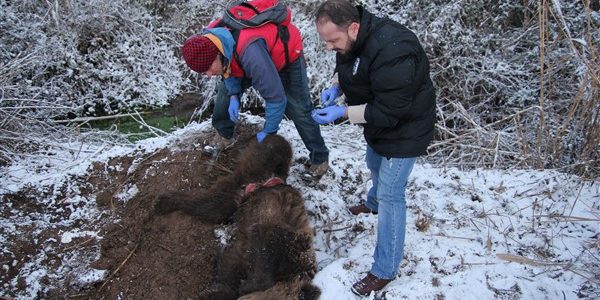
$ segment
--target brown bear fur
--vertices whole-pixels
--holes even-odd
[[[159,201],[156,206],[156,211],[162,214],[180,210],[190,215],[194,215],[205,221],[213,223],[222,223],[227,222],[236,210],[242,195],[240,193],[243,186],[250,183],[261,183],[272,177],[278,177],[285,181],[287,177],[292,157],[291,145],[282,137],[277,135],[268,135],[262,143],[258,143],[254,137],[248,144],[248,148],[243,151],[238,159],[238,166],[231,175],[222,177],[209,189],[204,192],[193,191],[164,193],[158,196]]]
[[[202,192],[174,192],[159,195],[155,212],[162,214],[177,210],[196,216],[207,222],[222,223],[231,220],[235,226],[229,246],[221,253],[217,263],[216,274],[216,283],[212,289],[201,295],[201,299],[318,299],[321,290],[310,283],[316,271],[315,254],[312,244],[313,240],[313,231],[310,225],[302,197],[296,189],[286,184],[282,184],[271,187],[260,187],[248,195],[243,195],[240,188],[249,183],[262,183],[272,177],[278,177],[285,181],[287,177],[292,156],[291,147],[285,139],[277,135],[269,135],[262,143],[258,143],[253,139],[239,157],[237,167],[231,175],[221,178],[209,190]]]

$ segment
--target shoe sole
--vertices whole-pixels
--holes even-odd
[[[357,216],[361,214],[367,214],[378,215],[378,213],[376,212],[370,211],[372,212],[361,212],[357,214],[355,214],[350,211],[352,215]]]
[[[309,173],[302,173],[300,177],[302,181],[309,183],[318,183],[322,177],[323,176],[316,176]]]
[[[361,214],[370,214],[377,215],[378,213],[378,212],[370,210],[371,211],[365,212],[367,211],[362,211],[358,213],[356,213],[356,214],[349,209],[348,210],[352,215],[357,216]]]
[[[370,292],[367,294],[361,294],[353,287],[351,287],[351,290],[355,295],[363,297],[367,296],[372,292]]]

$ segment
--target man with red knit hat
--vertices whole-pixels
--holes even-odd
[[[186,45],[183,49],[184,52],[183,55],[190,68],[195,71],[199,73],[203,73],[207,71],[215,60],[219,54],[219,50],[216,45],[204,36],[199,35],[194,36],[187,41]]]
[[[277,25],[271,23],[255,28],[241,29],[236,40],[228,28],[215,26],[218,22],[214,22],[200,34],[193,35],[184,42],[182,53],[187,65],[194,71],[210,76],[222,75],[223,79],[217,86],[217,96],[213,112],[212,123],[222,140],[223,145],[230,145],[235,141],[234,134],[235,124],[239,122],[239,99],[246,88],[253,86],[265,100],[265,122],[263,128],[256,136],[258,141],[262,142],[266,136],[277,132],[284,113],[293,121],[299,134],[310,153],[309,175],[319,178],[328,170],[328,151],[321,134],[319,126],[312,118],[310,114],[313,108],[308,85],[305,60],[302,53],[303,46],[299,30],[291,23],[287,24],[290,39],[285,46],[279,37]]]

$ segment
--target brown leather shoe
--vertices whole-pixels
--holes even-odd
[[[369,295],[372,291],[378,291],[384,288],[388,283],[392,281],[387,279],[380,279],[375,276],[369,272],[366,277],[357,282],[353,285],[351,289],[354,294],[361,296],[365,296]]]
[[[377,212],[372,210],[369,208],[363,203],[355,206],[350,207],[349,210],[353,215],[358,215],[362,213],[371,213],[375,215],[377,214]]]

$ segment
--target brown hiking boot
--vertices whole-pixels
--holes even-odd
[[[378,291],[384,288],[388,283],[392,281],[387,279],[380,279],[375,276],[369,272],[366,277],[357,282],[353,285],[351,289],[354,294],[361,296],[365,296],[369,295],[372,291]]]
[[[225,138],[218,134],[216,134],[210,144],[216,148],[219,149],[227,149],[234,145],[237,140],[237,139],[233,137],[231,138]]]
[[[308,170],[309,172],[312,176],[320,178],[321,177],[327,172],[329,168],[328,165],[328,161],[325,161],[325,162],[318,164],[311,164]]]
[[[306,183],[310,185],[318,183],[322,177],[326,174],[329,168],[328,161],[318,164],[310,164],[308,159],[304,160],[301,159],[296,161],[305,165],[306,169],[302,173],[301,179],[303,179]]]
[[[362,213],[371,213],[375,215],[377,214],[377,211],[374,211],[369,208],[363,203],[355,206],[350,207],[349,210],[353,215],[358,215]]]

